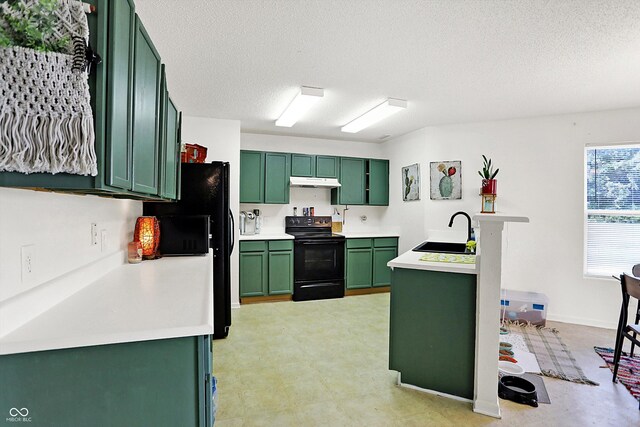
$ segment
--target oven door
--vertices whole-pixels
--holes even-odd
[[[344,250],[345,240],[317,239],[298,239],[294,241],[294,279],[296,282],[309,281],[319,281],[344,280]]]

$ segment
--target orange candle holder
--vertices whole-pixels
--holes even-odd
[[[157,257],[157,252],[160,240],[159,220],[154,216],[143,216],[137,218],[134,234],[134,242],[141,242],[143,259],[153,259]]]

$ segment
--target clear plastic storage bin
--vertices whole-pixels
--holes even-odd
[[[546,326],[548,299],[546,295],[540,293],[519,291],[504,289],[501,291],[500,312],[501,319],[512,321],[517,321],[525,323],[529,323],[540,326]]]

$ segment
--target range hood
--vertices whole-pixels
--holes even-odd
[[[340,187],[341,185],[336,178],[323,178],[301,177],[290,177],[290,186],[295,187],[318,188],[316,187],[333,188]]]

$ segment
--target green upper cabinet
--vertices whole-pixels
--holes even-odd
[[[290,174],[290,154],[284,153],[265,153],[264,203],[271,204],[286,204],[289,202]]]
[[[316,155],[316,172],[315,176],[321,178],[338,178],[338,158],[331,156],[324,156]]]
[[[291,176],[308,177],[314,177],[316,173],[316,156],[312,155],[302,154],[291,154]]]
[[[136,15],[135,32],[133,99],[134,104],[133,115],[134,124],[133,129],[133,191],[153,195],[158,193],[158,168],[159,128],[160,97],[161,63],[160,57],[139,18]]]
[[[109,77],[115,84],[108,85],[107,100],[107,127],[109,131],[105,133],[106,154],[105,163],[106,184],[127,190],[132,190],[131,166],[132,150],[132,107],[133,93],[132,89],[135,18],[135,11],[133,2],[129,0],[112,0],[109,5],[110,9],[109,32],[112,36],[109,45],[108,60],[107,64]]]
[[[264,203],[264,153],[252,151],[240,151],[240,203]]]
[[[164,77],[164,65],[163,68],[163,78],[162,103],[163,111],[162,116],[161,131],[161,157],[160,166],[161,170],[160,189],[160,196],[169,199],[176,199],[177,197],[179,158],[180,150],[179,146],[180,142],[178,136],[178,111],[169,96],[166,90],[166,80]]]
[[[95,148],[98,172],[96,176],[88,176],[65,173],[36,173],[0,172],[0,187],[41,188],[56,191],[67,191],[79,194],[94,194],[142,200],[159,200],[161,194],[164,199],[174,199],[171,187],[180,181],[174,182],[173,174],[163,174],[163,167],[172,168],[163,161],[172,162],[171,152],[164,153],[164,131],[168,139],[173,123],[165,124],[164,104],[160,88],[161,82],[160,57],[135,13],[134,0],[83,0],[99,9],[99,13],[88,14],[89,43],[102,58],[102,63],[93,66],[88,78],[90,99],[94,121]],[[167,147],[172,152],[177,147]],[[162,158],[165,154],[171,158]]]
[[[370,159],[369,162],[369,171],[368,204],[371,205],[377,205],[388,206],[389,202],[389,160]]]
[[[332,204],[355,205],[361,205],[366,204],[366,177],[365,173],[366,167],[366,160],[358,158],[340,158],[339,165],[339,180],[342,186],[332,190]]]

